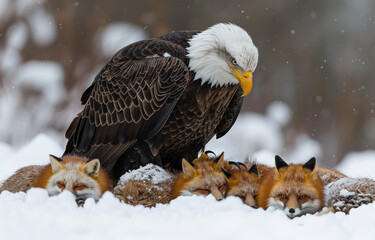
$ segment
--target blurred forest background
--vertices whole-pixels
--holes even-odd
[[[61,144],[65,144],[63,136],[71,120],[81,109],[79,100],[82,93],[90,84],[100,69],[118,49],[134,41],[162,35],[174,30],[203,30],[217,22],[232,22],[246,29],[259,49],[260,60],[254,75],[254,86],[242,110],[263,113],[271,102],[278,101],[286,103],[291,109],[291,120],[284,130],[285,145],[298,144],[295,137],[302,131],[322,145],[324,164],[334,166],[349,151],[375,149],[375,82],[373,68],[375,64],[375,0],[268,1],[186,0],[137,0],[0,0],[0,140],[16,146],[24,144],[39,132],[51,132]]]

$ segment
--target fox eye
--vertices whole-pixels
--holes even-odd
[[[220,192],[225,193],[227,191],[227,187],[226,184],[224,184],[220,186],[219,189]]]
[[[77,184],[75,187],[74,185],[74,190],[77,191],[81,191],[88,188],[85,184],[82,184],[81,183]]]
[[[244,195],[237,195],[237,197],[242,198],[240,199],[244,202],[246,198],[245,197]]]
[[[196,194],[202,195],[206,195],[210,194],[210,191],[206,189],[198,189],[194,191]]]
[[[238,66],[238,65],[237,61],[233,58],[232,57],[231,62],[234,66]]]
[[[64,189],[65,187],[65,183],[62,181],[58,181],[57,183],[57,187],[60,189]]]
[[[287,199],[287,196],[283,194],[278,194],[277,197],[281,199]]]
[[[302,195],[297,198],[300,200],[301,200],[309,198],[307,195]]]

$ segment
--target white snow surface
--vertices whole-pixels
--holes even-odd
[[[153,164],[148,164],[145,166],[141,167],[138,169],[130,171],[126,173],[122,176],[121,177],[118,183],[118,184],[122,185],[126,184],[129,180],[148,181],[149,181],[154,184],[158,184],[166,181],[170,179],[171,179],[171,175],[169,174],[162,168]]]
[[[341,190],[340,191],[340,196],[344,196],[344,197],[348,196],[352,196],[356,193],[352,192],[347,191],[349,190],[343,189]]]
[[[372,239],[375,234],[375,203],[366,205],[356,209],[351,209],[349,216],[342,213],[319,215],[308,215],[290,220],[282,211],[271,209],[265,211],[261,209],[254,209],[243,204],[239,198],[230,197],[221,201],[216,201],[213,196],[182,196],[164,205],[160,204],[152,208],[146,208],[142,206],[133,206],[122,203],[107,191],[97,203],[92,199],[88,199],[83,207],[77,207],[73,197],[68,191],[50,198],[44,189],[32,189],[25,193],[12,193],[5,191],[0,194],[0,239],[70,239],[153,239],[157,240],[178,239],[275,239],[328,239],[332,240],[351,239]],[[61,156],[64,146],[59,145],[54,139],[45,134],[40,134],[27,144],[19,148],[0,142],[0,183],[21,167],[34,164],[42,165],[48,163],[48,154]],[[362,153],[349,154],[339,169],[347,174],[353,176],[358,172],[366,171],[366,176],[375,176],[375,169],[372,164],[375,160],[375,150]],[[257,130],[258,138],[276,137],[281,138],[280,127],[277,123],[268,129],[261,119],[261,115],[247,115],[242,116],[233,128],[234,132],[239,133],[248,126]],[[276,142],[273,149],[268,149],[261,145],[259,149],[250,155],[257,160],[272,166],[274,161],[274,155],[280,146],[281,142]],[[146,179],[151,178],[158,182],[162,181],[166,176],[164,170],[148,164],[139,171],[145,173],[133,176]],[[231,137],[223,136],[221,144],[235,147],[232,153],[243,147]],[[221,146],[211,143],[211,148],[218,152],[224,151]],[[255,139],[253,143],[249,136],[247,144],[257,144],[259,139]],[[267,131],[273,128],[273,132],[263,133],[261,129]],[[365,154],[367,161],[361,161]],[[304,147],[309,146],[314,148],[313,144],[308,144]],[[132,176],[131,171],[124,175]],[[265,143],[267,139],[263,139],[261,143]],[[129,178],[123,177],[123,182]],[[259,124],[258,128],[253,124]]]

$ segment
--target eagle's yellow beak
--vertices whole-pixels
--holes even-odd
[[[235,76],[238,80],[242,89],[244,92],[242,96],[245,96],[249,94],[252,88],[253,83],[252,78],[252,73],[251,71],[245,72],[243,76],[241,76],[241,74],[236,71],[233,67],[229,66],[230,70],[235,74]]]

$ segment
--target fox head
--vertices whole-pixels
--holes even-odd
[[[324,203],[323,198],[324,198],[323,191],[323,185],[322,181],[316,172],[316,159],[312,158],[303,165],[301,164],[296,165],[292,164],[289,165],[278,156],[275,156],[275,166],[274,183],[271,189],[270,196],[268,200],[268,207],[271,206],[277,209],[283,210],[288,217],[292,218],[303,215],[308,213],[312,214],[322,209]]]
[[[111,185],[108,177],[104,171],[100,167],[100,161],[97,159],[87,161],[87,159],[71,156],[67,156],[60,158],[50,155],[50,166],[48,169],[49,173],[43,174],[39,180],[40,184],[44,185],[50,196],[56,195],[64,191],[69,191],[75,195],[77,203],[82,204],[86,198],[91,198],[98,200],[105,190],[111,190]]]
[[[173,196],[174,198],[181,195],[187,196],[192,195],[206,195],[211,194],[218,200],[222,200],[227,189],[226,183],[227,179],[223,171],[222,172],[224,154],[222,153],[219,157],[215,158],[210,158],[204,152],[202,156],[194,160],[192,166],[188,161],[184,159],[182,161],[182,171],[177,178],[173,188]]]
[[[252,164],[249,170],[244,164],[240,164],[233,162],[227,162],[230,164],[229,167],[226,165],[226,175],[228,179],[228,189],[225,196],[236,196],[241,198],[244,203],[252,207],[256,207],[256,200],[257,196],[260,186],[260,179],[258,174],[258,170],[256,164]],[[236,167],[232,167],[233,163]]]

